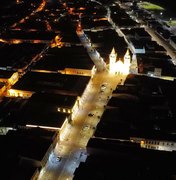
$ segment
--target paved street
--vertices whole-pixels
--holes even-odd
[[[87,87],[80,101],[81,103],[80,107],[73,120],[72,125],[67,124],[64,129],[60,135],[60,139],[57,144],[55,148],[53,153],[51,153],[49,160],[43,170],[38,179],[41,180],[51,180],[60,179],[58,180],[72,179],[75,169],[79,166],[80,162],[85,160],[87,155],[86,152],[86,146],[89,140],[93,135],[97,125],[100,120],[103,113],[106,105],[108,101],[108,97],[111,97],[112,91],[120,81],[121,78],[125,78],[125,76],[110,75],[106,70],[101,72],[96,72]],[[106,85],[102,92],[101,88],[102,83]],[[56,157],[62,157],[59,159]]]

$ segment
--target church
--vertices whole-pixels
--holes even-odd
[[[117,53],[116,54],[115,49],[113,48],[109,56],[109,72],[113,74],[123,74],[125,75],[129,73],[131,62],[131,56],[129,50],[128,48],[124,56],[123,61],[119,58],[118,60]]]

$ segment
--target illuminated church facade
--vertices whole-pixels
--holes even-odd
[[[126,75],[128,74],[130,70],[131,60],[131,56],[128,48],[124,56],[123,61],[119,58],[119,60],[117,54],[118,53],[116,53],[114,48],[113,48],[109,56],[109,72],[113,74],[119,74]]]

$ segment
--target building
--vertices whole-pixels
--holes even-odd
[[[152,139],[140,138],[132,137],[130,138],[131,142],[141,143],[140,144],[141,148],[145,148],[150,149],[164,151],[176,151],[176,143],[175,141],[163,140]]]
[[[128,48],[124,56],[123,61],[119,58],[118,60],[117,55],[117,53],[116,53],[114,48],[113,48],[109,56],[109,72],[115,74],[113,73],[118,74],[128,74],[129,72],[131,61],[131,56],[129,50]]]
[[[12,85],[16,83],[14,82],[17,82],[19,78],[19,76],[18,72],[11,71],[1,70],[0,71],[0,82],[2,82],[6,84],[7,85]]]
[[[33,93],[38,92],[44,92],[58,94],[73,95],[81,97],[82,93],[83,95],[84,90],[90,79],[90,76],[67,75],[59,73],[55,73],[27,72],[18,82],[11,87],[7,93],[7,96],[16,97],[20,96],[24,98],[24,97],[28,98],[32,96]]]

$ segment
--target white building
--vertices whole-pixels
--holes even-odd
[[[148,139],[142,138],[131,137],[130,140],[135,143],[140,143],[141,148],[145,148],[150,149],[164,151],[176,151],[176,142],[173,141],[161,140]]]
[[[109,56],[109,72],[113,74],[123,74],[125,75],[129,73],[129,71],[131,63],[131,58],[130,53],[128,48],[124,56],[123,61],[119,58],[118,60],[117,53],[116,54],[115,49],[113,48]]]

